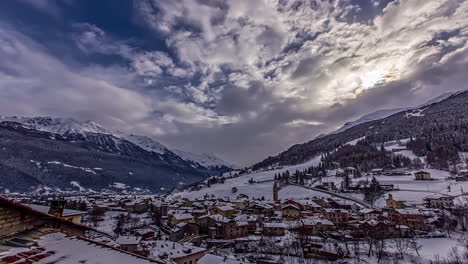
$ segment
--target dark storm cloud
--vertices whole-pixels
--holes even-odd
[[[277,153],[296,143],[307,141],[319,134],[332,131],[346,122],[378,109],[403,107],[422,103],[443,92],[467,88],[468,46],[468,3],[464,1],[423,0],[401,1],[377,0],[370,1],[352,0],[318,1],[182,0],[178,1],[134,0],[132,12],[122,5],[114,14],[134,14],[119,27],[112,26],[117,20],[110,14],[99,16],[106,8],[91,16],[84,15],[89,8],[80,8],[81,4],[73,2],[72,7],[85,13],[73,18],[73,10],[64,10],[63,5],[55,7],[58,13],[70,15],[57,30],[54,41],[49,44],[44,40],[50,34],[44,34],[40,40],[28,31],[18,31],[12,19],[0,20],[0,110],[2,114],[67,116],[83,119],[93,119],[111,127],[151,136],[170,146],[197,152],[213,152],[226,159],[242,165],[250,164]],[[65,56],[49,46],[61,47],[72,51],[72,56]],[[48,2],[31,7],[53,17],[43,10]],[[56,43],[57,36],[62,36],[66,41]],[[23,5],[34,5],[31,1],[23,0]],[[54,29],[47,23],[48,32]]]

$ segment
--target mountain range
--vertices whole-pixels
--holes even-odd
[[[0,190],[6,191],[47,193],[57,191],[79,191],[83,192],[106,191],[131,193],[136,192],[165,192],[177,187],[202,181],[211,176],[236,168],[233,164],[224,161],[211,154],[197,154],[169,148],[151,138],[107,129],[92,121],[83,122],[72,119],[44,117],[0,117]],[[310,141],[293,146],[276,156],[269,157],[247,169],[256,171],[280,166],[302,164],[321,156],[320,169],[329,169],[335,166],[352,166],[364,171],[379,167],[397,168],[403,166],[420,166],[419,161],[423,157],[426,166],[447,170],[454,170],[457,165],[464,162],[461,154],[468,151],[468,90],[444,94],[420,106],[397,109],[381,110],[366,115],[355,121],[346,123],[343,127],[326,135],[322,135]],[[417,158],[413,160],[385,149],[386,143],[396,141],[406,142],[406,146]]]
[[[172,150],[149,137],[130,134],[107,129],[92,121],[80,121],[69,118],[35,117],[15,117],[0,117],[0,190],[9,191],[36,191],[40,193],[56,191],[77,191],[162,192],[178,186],[202,180],[209,176],[230,170],[234,165],[224,161],[211,154],[197,154],[176,150]]]
[[[310,141],[294,145],[280,154],[266,159],[252,166],[253,170],[269,168],[278,166],[299,164],[307,161],[319,155],[330,155],[329,162],[345,164],[356,167],[362,167],[363,156],[371,154],[382,159],[391,160],[395,156],[390,153],[377,153],[387,142],[398,140],[408,140],[406,147],[414,152],[417,156],[427,158],[429,166],[447,170],[451,169],[463,159],[458,153],[468,152],[468,101],[468,90],[446,93],[433,99],[426,103],[418,106],[399,109],[382,110],[366,115],[355,121],[346,123],[343,127],[326,135],[321,135]],[[359,144],[348,144],[347,150],[337,151],[343,146],[356,140]],[[383,160],[378,165],[396,166],[391,162],[383,163]]]

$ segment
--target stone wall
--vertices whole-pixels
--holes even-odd
[[[7,236],[42,225],[45,223],[45,220],[36,215],[12,209],[2,206],[0,206],[0,238]]]

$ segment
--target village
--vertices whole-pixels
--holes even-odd
[[[342,180],[339,187],[325,177],[313,188],[316,195],[293,199],[281,196],[281,190],[290,185],[301,185],[293,173],[285,183],[275,174],[269,198],[251,197],[232,187],[231,196],[225,198],[207,194],[202,197],[191,198],[168,195],[122,195],[112,194],[70,195],[59,197],[32,197],[13,195],[0,199],[0,263],[32,263],[46,257],[54,258],[38,249],[54,245],[52,252],[58,256],[67,249],[57,246],[65,240],[84,241],[98,251],[105,248],[110,258],[125,254],[138,260],[134,263],[175,263],[179,264],[212,263],[373,263],[391,260],[395,263],[406,263],[410,258],[425,264],[435,259],[424,254],[424,244],[430,241],[452,241],[452,246],[466,248],[468,239],[465,235],[468,225],[467,197],[462,193],[458,195],[428,194],[419,203],[409,203],[394,197],[391,191],[397,187],[381,184],[374,178],[388,177],[396,173],[375,169],[367,177],[373,178],[365,184],[354,184],[355,168],[346,168],[335,172]],[[352,195],[357,188],[377,189],[384,202],[383,206]],[[412,181],[430,184],[435,181],[429,172],[419,171],[411,174],[403,173],[401,177],[411,178]],[[447,180],[458,181],[468,180],[468,171],[461,169],[460,174]],[[67,252],[69,258],[73,259],[73,253]]]

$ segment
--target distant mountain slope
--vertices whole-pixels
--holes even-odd
[[[173,149],[175,150],[171,150],[183,159],[187,161],[194,162],[200,164],[205,167],[214,169],[227,168],[237,168],[237,166],[231,163],[225,161],[217,157],[213,154],[209,154],[205,153],[200,154],[187,152],[181,150]]]
[[[384,111],[384,118],[361,122],[355,122],[355,124],[335,133],[323,136],[302,144],[294,145],[287,150],[274,157],[270,157],[254,165],[254,169],[266,168],[271,166],[300,164],[318,155],[331,152],[351,141],[362,138],[362,144],[379,146],[386,142],[401,139],[413,138],[415,142],[409,142],[408,147],[419,156],[426,156],[430,165],[446,169],[451,164],[457,162],[459,152],[468,152],[468,91],[459,91],[461,92],[450,93],[440,96],[423,105],[394,113]]]
[[[111,190],[122,189],[115,186],[126,186],[127,191],[134,190],[147,190],[153,192],[158,192],[170,189],[181,184],[189,184],[203,179],[217,173],[229,170],[228,166],[212,168],[180,157],[163,145],[148,137],[133,135],[128,135],[106,129],[91,121],[80,122],[73,119],[42,117],[29,118],[23,117],[0,117],[0,189],[7,189],[11,191],[24,191],[36,186],[45,186],[45,188],[59,188],[63,190],[80,189],[76,186],[96,190],[107,189]]]
[[[397,109],[391,109],[379,110],[369,114],[365,115],[357,120],[355,121],[349,122],[342,126],[342,127],[335,131],[330,133],[331,134],[336,134],[344,131],[350,128],[360,124],[375,120],[378,120],[389,116],[402,111],[408,110],[410,108],[399,108]]]

